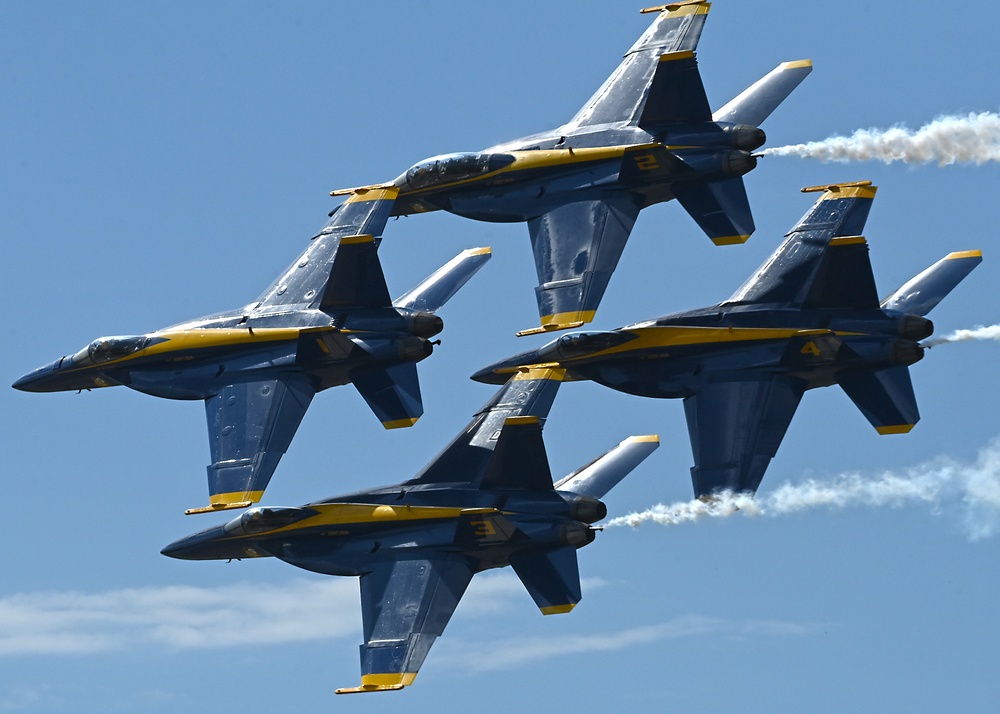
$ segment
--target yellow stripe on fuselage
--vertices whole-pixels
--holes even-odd
[[[449,507],[374,504],[341,503],[323,504],[309,504],[307,508],[318,511],[318,514],[286,526],[268,532],[273,533],[286,532],[329,525],[340,526],[398,523],[411,521],[456,519],[465,514],[497,513],[497,509],[468,509]],[[260,533],[255,533],[253,537],[259,537]]]
[[[561,371],[565,376],[565,370],[552,370],[550,366],[557,364],[566,365],[578,361],[613,355],[623,355],[648,349],[770,340],[786,340],[796,336],[826,334],[842,336],[862,334],[854,332],[839,332],[827,330],[810,330],[783,328],[748,328],[665,326],[657,326],[625,330],[621,332],[635,334],[636,338],[625,343],[575,358],[564,359],[557,363],[549,362],[530,365],[513,366],[496,370],[497,374],[512,373],[520,370],[517,379],[529,379],[528,374],[546,371]]]
[[[441,183],[418,189],[409,189],[405,186],[400,189],[401,195],[417,195],[433,193],[496,178],[509,173],[592,162],[597,162],[621,158],[627,151],[635,149],[650,149],[660,147],[656,142],[647,144],[602,147],[555,149],[547,150],[511,151],[501,152],[514,157],[514,162],[495,171],[483,173],[448,183]]]

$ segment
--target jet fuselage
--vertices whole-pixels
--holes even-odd
[[[756,158],[749,152],[765,143],[765,133],[757,127],[710,122],[703,125],[670,127],[654,135],[638,127],[622,126],[598,129],[588,126],[576,132],[556,130],[511,141],[479,152],[448,154],[420,161],[391,183],[400,190],[392,216],[441,210],[476,220],[495,222],[521,222],[530,220],[568,203],[607,196],[609,192],[627,192],[641,197],[641,208],[674,198],[671,188],[675,183],[710,181],[745,175],[756,166]]]
[[[700,384],[722,373],[729,375],[770,373],[783,374],[803,381],[806,389],[834,385],[841,374],[855,370],[875,370],[914,363],[923,357],[923,349],[917,342],[933,333],[933,324],[925,318],[886,310],[799,310],[777,305],[721,305],[672,315],[606,332],[567,334],[541,348],[498,362],[476,373],[474,380],[493,383],[503,380],[520,365],[554,363],[567,369],[569,378],[590,380],[626,393],[655,398],[685,398]]]
[[[335,315],[316,309],[293,309],[283,306],[271,311],[255,312],[249,319],[246,311],[238,310],[204,317],[143,335],[99,338],[78,352],[41,367],[19,379],[13,386],[24,391],[45,392],[83,390],[121,385],[155,396],[174,399],[206,399],[236,379],[281,372],[303,372],[315,378],[317,391],[350,382],[350,371],[361,367],[382,366],[425,359],[434,350],[429,338],[441,331],[443,323],[435,314],[397,308],[349,309]]]
[[[598,499],[555,491],[536,493],[488,491],[449,484],[413,486],[400,485],[315,502],[299,508],[253,508],[224,525],[212,528],[171,543],[161,552],[171,557],[194,560],[236,559],[273,556],[304,569],[328,575],[357,576],[369,571],[372,562],[384,556],[402,559],[436,553],[459,553],[475,563],[478,571],[509,565],[511,556],[569,545],[579,548],[593,541],[595,532],[589,524],[606,516],[606,508]]]

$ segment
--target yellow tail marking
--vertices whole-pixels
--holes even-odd
[[[969,250],[967,251],[953,252],[949,254],[944,258],[948,260],[970,258],[982,258],[982,250]]]

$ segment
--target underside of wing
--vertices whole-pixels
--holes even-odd
[[[412,684],[432,644],[443,632],[474,574],[473,566],[463,556],[441,554],[425,559],[386,559],[374,562],[372,571],[361,577],[361,597],[364,643],[360,648],[361,660],[361,686],[354,688],[337,689],[337,694],[392,690]]]
[[[415,477],[404,484],[439,483],[458,482],[480,484],[486,473],[506,422],[512,417],[535,417],[542,424],[548,414],[565,373],[562,369],[537,368],[518,372],[482,407],[467,427]]]
[[[673,3],[658,10],[659,14],[654,22],[625,55],[619,66],[568,124],[568,128],[623,122],[634,124],[638,122],[662,55],[683,52],[691,52],[696,49],[710,6],[708,2]]]
[[[824,191],[822,196],[789,233],[786,240],[740,289],[727,300],[725,304],[778,304],[805,308],[822,309],[838,308],[875,309],[879,303],[865,239],[861,235],[877,188],[867,182],[817,188]]]
[[[315,393],[314,385],[307,377],[300,375],[286,375],[278,378],[229,384],[218,394],[205,400],[212,460],[208,473],[210,506],[192,510],[188,513],[244,507],[260,499],[280,459],[287,449]]]
[[[389,429],[413,426],[423,412],[416,363],[406,362],[386,368],[375,367],[355,370],[352,374],[352,382],[385,428]]]
[[[375,251],[399,190],[395,187],[355,192],[336,209],[327,223],[313,238],[308,248],[258,298],[255,309],[286,305],[309,305],[315,307],[324,301],[340,304],[377,305],[388,305],[390,301]],[[355,279],[351,280],[352,271],[360,271]],[[346,278],[349,282],[337,287]],[[350,245],[354,250],[344,251]]]
[[[563,205],[530,221],[528,225],[539,284],[535,291],[542,328],[550,330],[576,326],[592,320],[619,260],[640,210],[641,198],[628,193],[615,193],[596,200],[581,201]]]
[[[683,400],[695,464],[691,471],[695,497],[702,498],[724,491],[755,492],[771,460],[775,455],[806,387],[800,380],[776,375],[763,375],[758,377],[721,379],[700,385],[695,393]]]

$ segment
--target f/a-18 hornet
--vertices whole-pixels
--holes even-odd
[[[44,392],[93,389],[121,385],[161,398],[205,400],[212,460],[207,472],[211,505],[187,513],[244,507],[259,500],[316,392],[351,381],[386,428],[409,427],[423,412],[415,363],[432,354],[431,338],[444,328],[436,312],[490,257],[489,247],[466,250],[401,298],[391,301],[376,250],[392,204],[381,191],[352,194],[333,214],[299,258],[250,305],[141,335],[98,338],[85,348],[21,377],[12,387],[25,391]]]
[[[558,369],[537,369],[517,372],[445,449],[415,477],[402,483],[314,502],[299,508],[257,507],[222,525],[174,542],[161,551],[171,557],[196,560],[223,560],[273,556],[306,570],[332,575],[360,576],[364,644],[360,646],[362,684],[337,693],[395,690],[412,683],[434,640],[440,636],[475,573],[510,564],[543,614],[567,613],[582,599],[576,550],[593,541],[596,530],[590,525],[606,517],[606,507],[599,499],[659,445],[657,436],[630,437],[599,459],[553,484],[542,438],[542,425],[565,372]]]
[[[542,364],[567,369],[567,379],[591,380],[629,394],[660,398],[682,398],[695,462],[691,471],[695,495],[701,499],[723,491],[756,492],[805,390],[838,384],[880,434],[907,433],[919,419],[908,367],[925,356],[919,341],[931,336],[934,325],[925,316],[982,260],[980,250],[951,253],[880,301],[875,286],[866,239],[861,236],[876,190],[868,181],[802,189],[823,192],[818,201],[790,231],[786,240],[741,288],[723,303],[603,332],[570,333],[538,349],[504,360],[478,372],[472,379],[500,383],[521,366]]]
[[[397,192],[392,216],[442,210],[476,220],[496,222],[527,222],[537,273],[536,295],[541,325],[518,334],[527,334],[575,327],[592,320],[639,213],[646,206],[675,198],[716,244],[743,243],[755,229],[742,177],[757,165],[752,151],[765,144],[765,133],[758,127],[812,69],[810,60],[786,61],[713,114],[698,70],[695,52],[711,3],[687,0],[644,10],[658,13],[656,20],[626,54],[619,66],[571,120],[558,128],[473,152],[436,156],[417,163],[393,181],[369,187]],[[335,196],[358,189],[332,191]]]

